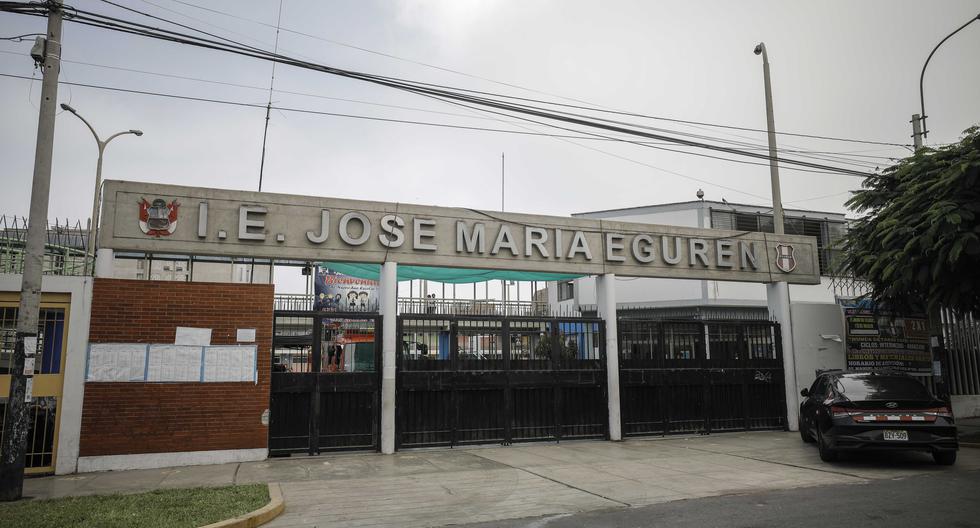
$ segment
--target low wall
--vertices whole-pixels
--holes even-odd
[[[177,326],[211,329],[211,345],[236,345],[238,329],[255,329],[258,371],[256,382],[86,382],[82,415],[79,470],[122,469],[203,463],[219,463],[232,460],[253,459],[267,447],[268,431],[262,420],[263,412],[268,408],[274,293],[274,285],[151,281],[99,278],[94,282],[89,343],[174,343]],[[126,457],[147,454],[159,456]]]

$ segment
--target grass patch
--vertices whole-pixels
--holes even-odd
[[[0,503],[0,526],[7,528],[75,527],[80,528],[96,527],[103,528],[194,528],[241,515],[262,507],[269,502],[268,486],[264,484],[246,485],[211,488],[207,487],[195,488],[158,490],[146,493],[85,496],[43,500],[27,500],[10,503]]]

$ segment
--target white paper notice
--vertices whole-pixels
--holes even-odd
[[[252,328],[250,329],[237,329],[237,342],[250,343],[255,342],[256,336],[256,329]]]
[[[211,346],[206,349],[205,353],[204,382],[251,382],[255,380],[256,346]]]
[[[199,381],[201,372],[201,360],[202,346],[188,346],[155,344],[149,346],[149,355],[147,373],[147,382]]]
[[[212,330],[209,328],[203,328],[181,327],[176,327],[175,345],[198,346],[207,346],[211,344],[211,338]]]
[[[35,368],[35,356],[26,356],[25,359],[24,367],[23,371],[23,375],[28,376],[33,376]]]
[[[145,372],[147,345],[143,344],[91,344],[89,351],[88,365],[86,381],[102,382],[131,381],[143,381]]]
[[[29,377],[26,379],[25,394],[25,402],[31,402],[33,397],[33,377]]]
[[[25,355],[31,356],[35,355],[37,351],[38,339],[36,336],[24,336],[24,351]]]

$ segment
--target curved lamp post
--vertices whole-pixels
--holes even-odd
[[[922,143],[922,138],[927,137],[928,131],[926,124],[927,115],[924,108],[924,95],[923,88],[925,71],[932,57],[935,53],[948,39],[975,21],[980,20],[980,13],[977,16],[971,19],[948,35],[937,44],[927,58],[923,66],[920,76],[920,114],[914,115],[912,120],[913,126],[913,137],[916,149],[920,148]]]
[[[101,193],[102,174],[102,169],[104,152],[108,144],[115,138],[123,135],[132,134],[138,137],[143,135],[142,131],[134,129],[119,132],[109,136],[106,140],[102,141],[93,126],[72,107],[66,104],[60,104],[62,109],[71,113],[77,117],[88,127],[97,143],[98,147],[98,156],[93,207],[86,246],[86,257],[84,267],[84,274],[88,275],[88,256],[91,252],[94,261],[95,251],[95,243],[99,221],[99,209]]]

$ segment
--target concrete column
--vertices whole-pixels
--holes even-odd
[[[382,265],[380,280],[380,311],[382,318],[382,367],[381,404],[382,408],[381,417],[381,450],[383,454],[393,454],[395,449],[396,356],[397,344],[396,328],[397,316],[397,264],[393,262],[387,262]]]
[[[784,382],[787,407],[787,422],[789,430],[798,431],[799,409],[800,404],[795,362],[795,352],[793,344],[793,329],[790,306],[789,284],[785,282],[767,283],[767,300],[770,313],[780,325],[782,350],[783,354]]]
[[[605,323],[605,343],[607,378],[607,396],[610,440],[617,441],[622,440],[618,356],[618,341],[615,274],[602,274],[597,281],[597,307],[599,316],[603,318]]]
[[[114,257],[113,250],[108,248],[99,248],[97,251],[97,257],[95,267],[95,277],[102,278],[112,278],[114,271]],[[148,278],[149,276],[149,269],[148,271]]]

